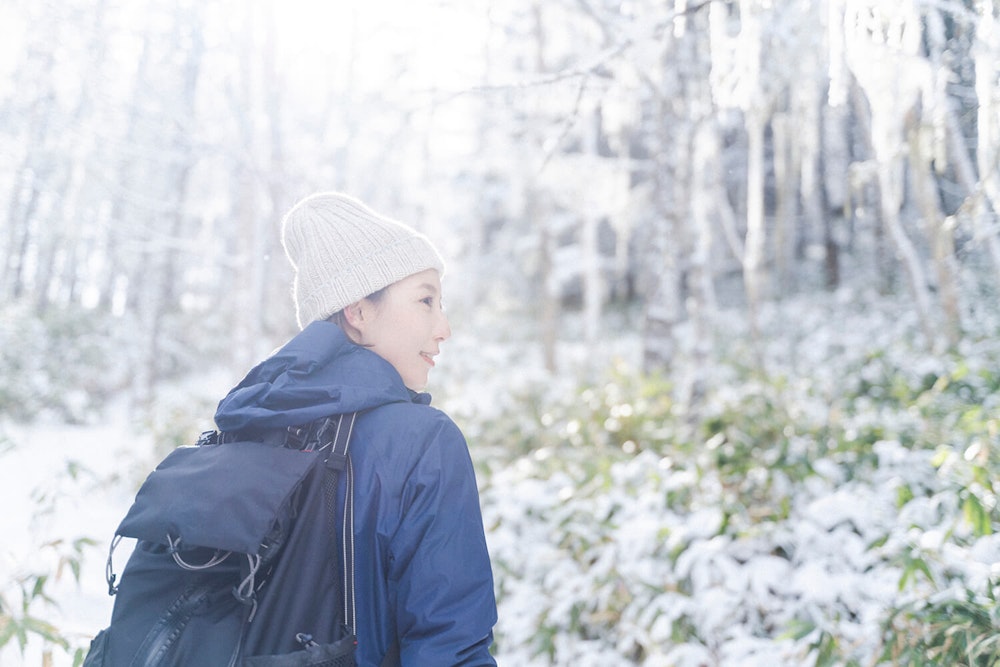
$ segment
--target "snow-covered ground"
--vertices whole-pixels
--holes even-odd
[[[111,602],[104,579],[107,549],[114,530],[130,503],[140,468],[148,466],[152,449],[150,437],[134,432],[120,416],[98,425],[81,426],[41,423],[28,426],[7,424],[3,429],[8,449],[0,449],[0,485],[7,510],[0,515],[0,533],[5,537],[0,545],[0,571],[4,583],[21,578],[33,585],[35,575],[51,576],[44,589],[53,602],[36,599],[30,609],[32,615],[55,625],[63,634],[82,645],[110,619]],[[0,666],[42,666],[43,643],[34,636],[22,658],[16,640],[0,651]],[[93,540],[93,545],[82,546],[78,585],[70,561],[77,557],[73,542],[82,538]],[[9,586],[1,591],[9,605],[17,608],[23,599],[17,586]],[[71,657],[59,647],[50,647],[55,665],[72,665]],[[116,562],[123,563],[129,551],[127,545],[116,553]]]

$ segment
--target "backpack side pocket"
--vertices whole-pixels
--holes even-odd
[[[105,658],[107,651],[109,629],[103,629],[92,640],[86,657],[83,662],[82,667],[105,667]]]

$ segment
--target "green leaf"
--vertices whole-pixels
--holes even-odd
[[[981,537],[992,534],[992,527],[988,511],[984,508],[978,497],[971,493],[966,496],[963,505],[963,513],[966,520],[971,526],[976,536]]]
[[[950,448],[942,446],[937,449],[931,460],[931,465],[936,468],[940,468],[948,459],[953,453]]]
[[[902,508],[915,497],[911,488],[908,484],[903,484],[897,488],[896,499],[896,505],[897,509]]]
[[[48,579],[48,575],[39,575],[35,578],[35,582],[30,596],[31,600],[43,595],[44,589]]]
[[[778,637],[781,639],[792,639],[797,641],[802,639],[815,630],[817,626],[813,622],[800,619],[794,619],[787,624],[788,629]]]
[[[11,639],[14,635],[16,627],[12,617],[4,614],[0,614],[0,648],[3,648]]]
[[[23,619],[23,626],[26,631],[34,634],[67,650],[69,649],[69,643],[67,639],[61,635],[58,629],[52,624],[44,620],[29,616]]]

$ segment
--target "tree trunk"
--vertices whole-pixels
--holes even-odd
[[[268,321],[268,314],[287,313],[286,309],[273,307],[273,286],[280,283],[282,296],[287,294],[287,281],[276,279],[280,273],[278,267],[283,251],[280,245],[280,217],[291,205],[285,186],[287,170],[285,151],[285,137],[283,132],[284,104],[286,87],[277,62],[277,36],[275,32],[276,17],[266,17],[265,26],[266,41],[263,55],[266,80],[263,90],[266,97],[265,107],[267,115],[269,147],[269,163],[267,167],[268,203],[256,214],[255,247],[251,262],[253,266],[253,311],[250,329],[253,355],[258,360],[266,355],[270,346],[266,333],[272,326],[281,331],[286,322]],[[271,12],[278,12],[278,5],[272,5]]]
[[[957,345],[961,336],[961,313],[959,301],[959,290],[954,268],[954,244],[950,222],[941,211],[937,201],[937,187],[931,171],[929,158],[921,150],[918,129],[911,137],[911,160],[914,194],[924,219],[926,232],[929,240],[939,299],[946,320],[945,335],[948,346],[953,347]]]
[[[789,137],[793,123],[789,114],[775,114],[772,120],[773,148],[773,163],[775,186],[774,260],[774,276],[776,284],[776,291],[779,298],[794,285],[791,275],[795,253],[795,235],[794,231],[796,207],[796,172],[793,155],[795,142]]]
[[[718,183],[717,168],[719,161],[719,143],[714,122],[705,121],[700,124],[694,133],[692,145],[691,220],[694,233],[694,245],[690,260],[690,294],[687,310],[692,324],[694,344],[689,383],[681,397],[694,413],[700,404],[708,385],[704,370],[708,368],[712,354],[712,316],[716,309],[711,253],[714,241],[712,218],[718,198],[725,198],[725,193]]]
[[[7,222],[9,229],[2,269],[2,289],[6,296],[14,300],[30,295],[28,290],[37,289],[27,271],[32,262],[30,254],[37,252],[38,240],[48,238],[39,232],[37,218],[43,205],[43,193],[50,186],[48,179],[53,171],[56,158],[52,150],[51,126],[56,108],[55,94],[52,81],[55,58],[51,46],[41,52],[35,48],[29,53],[26,64],[21,70],[24,79],[31,79],[32,87],[40,88],[37,97],[28,114],[28,128],[26,134],[24,158],[17,169],[8,207]]]
[[[764,202],[764,126],[763,113],[755,109],[749,109],[745,117],[745,125],[748,139],[747,156],[747,211],[746,232],[743,261],[743,271],[750,329],[755,348],[760,346],[761,340],[759,317],[759,307],[764,295],[766,274],[764,265],[765,259],[766,237]]]
[[[840,286],[841,277],[840,266],[840,249],[841,241],[836,233],[838,226],[843,226],[849,216],[848,180],[849,150],[845,134],[847,130],[847,104],[825,106],[821,113],[822,146],[819,157],[820,181],[817,187],[821,194],[824,243],[824,281],[827,289],[834,290]]]
[[[660,270],[653,275],[654,282],[645,300],[643,335],[643,368],[645,373],[670,372],[676,354],[675,329],[680,319],[681,306],[679,297],[682,287],[679,273],[673,258],[669,256],[669,245],[666,241],[666,229],[658,225],[657,235],[658,241],[653,247],[653,257],[660,257]]]
[[[133,282],[140,283],[142,300],[137,304],[140,313],[138,338],[141,342],[133,383],[133,407],[143,411],[149,410],[155,401],[157,383],[168,366],[164,364],[167,343],[176,349],[175,330],[170,327],[167,316],[178,307],[177,283],[179,256],[187,214],[187,203],[190,177],[195,161],[191,137],[187,134],[185,124],[166,135],[150,133],[143,138],[148,146],[174,157],[145,183],[145,194],[158,204],[146,212],[148,223],[140,235],[146,260],[134,267]],[[161,93],[169,96],[179,108],[178,116],[193,122],[195,117],[197,83],[200,74],[203,46],[199,25],[179,11],[172,17],[175,22],[171,46],[186,54],[179,71],[169,73]]]
[[[554,256],[556,240],[553,235],[549,217],[543,214],[543,205],[540,192],[530,176],[526,179],[525,190],[525,213],[531,229],[538,229],[539,276],[537,288],[541,302],[539,317],[541,335],[543,362],[546,369],[550,374],[555,374],[558,369],[557,344],[560,312],[560,288],[554,275]],[[543,74],[549,70],[545,57],[547,35],[545,29],[540,2],[533,2],[531,8],[531,14],[533,30],[533,63],[536,73]]]
[[[252,92],[262,86],[257,81],[258,50],[248,37],[262,30],[256,17],[262,5],[250,4],[239,16],[240,23],[234,34],[239,35],[237,77],[229,88],[229,102],[234,120],[234,130],[239,141],[248,147],[233,166],[229,181],[232,205],[228,213],[229,224],[224,227],[224,258],[230,258],[231,265],[225,266],[214,299],[228,324],[229,362],[234,368],[248,368],[258,361],[256,351],[259,314],[255,312],[257,295],[262,278],[254,274],[260,263],[259,250],[261,195],[257,174],[256,153],[253,149],[257,143],[254,119],[262,116]]]
[[[601,319],[604,300],[605,283],[602,273],[602,261],[599,244],[599,226],[601,221],[597,212],[591,209],[582,212],[581,248],[583,257],[582,265],[584,296],[584,339],[588,345],[594,345],[599,341]],[[595,161],[599,160],[598,145],[600,129],[600,114],[598,108],[585,120],[584,155]]]
[[[764,134],[767,121],[767,103],[764,97],[766,93],[761,88],[761,51],[763,47],[761,35],[761,18],[754,0],[740,0],[740,26],[738,56],[746,61],[746,90],[741,101],[745,131],[747,136],[746,227],[742,267],[750,333],[758,368],[763,371],[763,358],[760,353],[761,339],[759,307],[765,294],[766,271],[765,256],[767,239],[764,196],[765,188],[765,177]]]
[[[962,330],[958,283],[954,266],[954,244],[949,223],[939,205],[938,188],[932,172],[934,162],[943,166],[945,160],[943,154],[947,153],[948,118],[951,114],[945,87],[951,72],[942,60],[947,47],[944,24],[939,13],[931,7],[925,15],[925,30],[928,55],[932,69],[931,90],[927,92],[934,97],[933,108],[940,110],[929,119],[921,119],[909,131],[910,161],[913,178],[913,189],[915,198],[924,218],[938,290],[937,294],[945,319],[945,338],[949,348],[958,345]]]
[[[973,214],[977,234],[985,244],[999,285],[1000,281],[1000,234],[995,220],[1000,214],[1000,174],[997,169],[1000,162],[1000,102],[997,83],[997,60],[1000,55],[1000,33],[994,13],[994,0],[979,0],[978,7],[979,18],[976,27],[978,46],[974,51],[976,82],[975,86],[978,104],[977,121],[977,158],[979,178],[989,207],[978,206]],[[957,120],[952,111],[950,119],[953,153],[965,157],[966,153]],[[991,209],[994,216],[988,216]]]
[[[797,103],[794,125],[799,147],[798,178],[802,216],[799,225],[799,236],[796,247],[796,259],[800,262],[808,262],[811,269],[813,261],[807,250],[822,241],[825,251],[823,274],[829,280],[831,269],[829,264],[831,251],[832,231],[827,219],[823,177],[820,171],[823,152],[823,119],[820,83],[816,81],[803,81],[799,90],[793,96]]]
[[[882,221],[895,250],[904,267],[910,292],[916,308],[920,325],[929,349],[934,349],[936,336],[932,322],[932,309],[927,280],[917,250],[905,232],[900,215],[902,192],[902,178],[903,166],[900,158],[888,158],[882,155],[879,160],[878,173]],[[878,132],[878,124],[874,124],[874,129]]]
[[[680,182],[684,179],[681,171],[686,161],[681,159],[671,162],[674,152],[663,150],[665,146],[678,145],[674,142],[685,134],[680,129],[679,118],[671,116],[667,100],[661,100],[657,123],[658,131],[653,151],[655,168],[653,182],[651,214],[645,276],[647,287],[643,325],[643,368],[646,373],[669,372],[673,369],[677,352],[677,327],[683,319],[683,286],[682,259],[685,251],[684,228],[680,221],[684,219],[684,206],[686,189]]]
[[[543,362],[546,369],[551,375],[558,371],[557,345],[559,313],[560,315],[559,287],[553,274],[554,265],[553,258],[555,243],[549,221],[543,218],[540,211],[539,193],[529,183],[526,194],[526,219],[539,229],[538,251],[539,261],[538,296],[541,302],[540,313],[540,322]]]

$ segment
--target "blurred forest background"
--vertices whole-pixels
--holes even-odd
[[[723,482],[715,500],[791,513],[760,499],[782,485],[739,485],[779,459],[757,459],[759,446],[782,442],[782,465],[804,430],[816,441],[798,454],[812,476],[849,427],[792,408],[794,347],[781,334],[794,330],[799,343],[831,325],[841,334],[869,331],[841,377],[865,400],[889,398],[903,420],[965,377],[976,349],[980,383],[960,396],[968,439],[951,444],[969,473],[954,491],[956,512],[983,539],[996,527],[996,418],[973,410],[994,404],[1000,381],[991,371],[1000,270],[1000,26],[992,0],[474,0],[330,2],[299,0],[0,0],[0,414],[28,422],[42,415],[85,425],[111,398],[125,396],[136,419],[151,419],[167,383],[220,366],[234,379],[295,331],[289,269],[279,242],[280,217],[297,199],[318,190],[341,189],[426,232],[441,248],[449,266],[444,289],[458,349],[470,354],[507,346],[499,377],[457,355],[449,378],[497,403],[522,370],[538,383],[506,409],[533,424],[461,412],[472,399],[442,386],[484,457],[485,510],[497,543],[506,515],[492,512],[496,471],[521,469],[525,479],[553,477],[512,463],[534,449],[552,451],[590,441],[587,424],[600,431],[608,461],[686,444],[703,477],[706,441]],[[565,610],[565,621],[498,632],[519,665],[546,655],[555,664],[587,664],[561,641],[595,641],[628,616],[620,578],[607,584],[609,597]],[[650,616],[638,635],[607,640],[623,664],[720,664],[705,627],[671,619],[666,631]],[[904,649],[892,641],[851,643],[812,616],[796,613],[754,636],[796,628],[816,664]],[[949,437],[921,440],[926,424],[905,436],[883,424],[851,440],[852,462],[873,461],[880,441],[933,450]],[[934,591],[949,588],[920,560],[901,567],[900,591],[925,569]],[[713,658],[672,655],[654,648],[668,643],[707,646]],[[817,314],[809,304],[838,304],[877,326],[867,330],[826,305]],[[546,409],[539,393],[568,386],[561,409]],[[819,413],[847,399],[832,390],[814,397]],[[563,534],[571,558],[594,564],[594,555]],[[743,535],[727,512],[717,534]],[[988,610],[978,629],[987,638],[998,620]],[[501,602],[515,599],[515,583],[500,584]],[[612,359],[628,343],[626,372]],[[618,371],[618,385],[601,384],[611,367]],[[970,587],[976,604],[994,589]],[[820,338],[817,350],[847,345]],[[580,475],[612,474],[597,464]],[[676,544],[663,560],[676,566]],[[743,440],[726,430],[738,421]],[[739,396],[720,408],[726,390]]]
[[[602,339],[602,312],[624,308],[628,326],[642,332],[645,370],[669,370],[678,353],[678,323],[701,325],[721,305],[743,304],[752,320],[763,301],[838,288],[847,278],[908,296],[931,350],[954,344],[961,334],[961,304],[996,290],[1000,256],[995,208],[1000,205],[998,85],[1000,39],[992,3],[843,0],[672,2],[526,1],[321,3],[218,0],[126,3],[110,1],[0,2],[0,133],[3,233],[0,242],[0,286],[4,304],[44,318],[65,314],[119,332],[118,363],[100,382],[127,384],[139,405],[152,400],[157,380],[199,366],[206,355],[245,368],[292,331],[287,268],[279,242],[279,217],[300,197],[320,189],[343,189],[440,240],[456,278],[448,290],[453,316],[468,319],[509,315],[543,349],[546,367],[558,371],[555,342],[565,335],[564,312],[584,313],[579,334],[592,344]],[[979,284],[962,281],[965,266],[978,268]],[[704,335],[694,353],[711,357]]]

